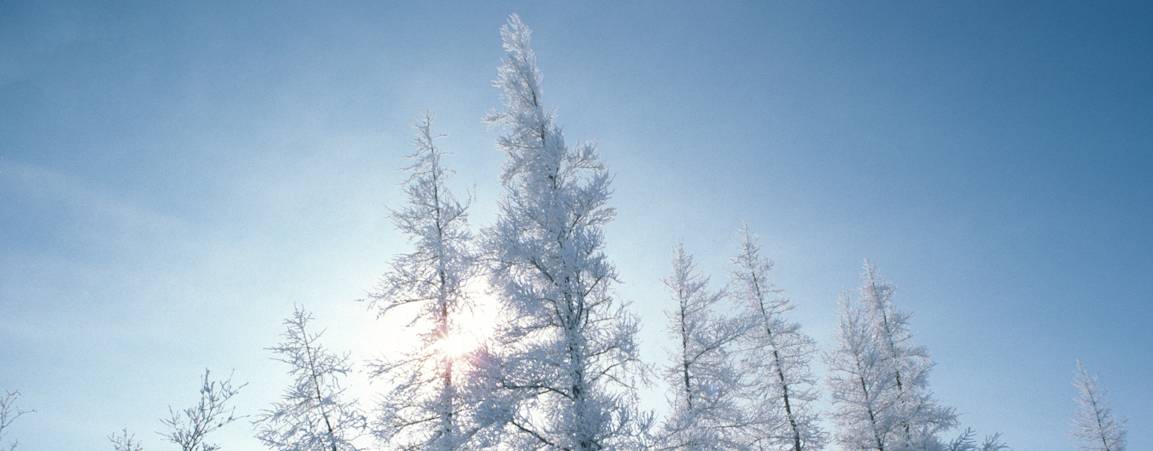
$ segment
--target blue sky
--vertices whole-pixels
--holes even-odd
[[[387,207],[402,202],[400,184],[414,120],[432,110],[457,173],[453,186],[475,193],[473,225],[484,227],[494,219],[501,156],[480,117],[500,100],[490,84],[501,53],[497,29],[509,13],[518,12],[533,29],[544,74],[545,102],[557,109],[570,141],[595,140],[613,173],[618,220],[608,228],[608,251],[624,281],[617,291],[644,320],[643,352],[655,364],[664,359],[664,277],[674,243],[681,239],[718,284],[725,280],[739,224],[748,222],[777,264],[777,282],[796,302],[795,318],[827,349],[831,345],[837,292],[855,287],[862,258],[869,257],[897,287],[897,305],[913,312],[913,331],[939,363],[930,380],[938,397],[981,434],[1000,430],[1017,450],[1065,450],[1069,445],[1074,358],[1100,374],[1118,414],[1129,418],[1131,449],[1153,449],[1153,393],[1146,384],[1153,378],[1153,79],[1153,9],[1149,4],[1065,2],[731,2],[556,2],[266,3],[0,3],[0,388],[22,390],[24,406],[38,410],[12,430],[28,450],[99,448],[108,434],[125,426],[160,450],[159,416],[194,399],[198,373],[206,366],[251,383],[238,398],[241,412],[253,414],[274,400],[288,379],[262,348],[276,342],[281,320],[298,302],[315,311],[331,345],[370,358],[394,334],[356,303],[406,242],[389,226]],[[226,449],[255,449],[248,424],[237,424],[219,436]],[[662,406],[660,386],[645,393],[648,407]]]

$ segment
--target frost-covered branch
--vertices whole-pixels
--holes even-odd
[[[0,397],[0,447],[3,447],[4,441],[16,419],[33,412],[30,410],[23,410],[18,407],[17,402],[20,396],[20,391],[9,391]],[[10,451],[14,450],[18,445],[18,441],[14,440],[8,443],[6,450]]]
[[[1011,448],[1002,441],[1001,433],[995,433],[985,437],[983,441],[979,443],[976,440],[976,433],[970,428],[966,428],[963,433],[949,443],[946,447],[946,451],[1007,451]]]
[[[203,376],[198,404],[178,411],[169,407],[169,418],[160,420],[169,430],[160,434],[180,447],[182,451],[212,451],[219,450],[220,446],[208,442],[207,438],[209,434],[236,420],[235,408],[230,405],[230,401],[246,384],[234,386],[230,377],[222,380],[210,380],[210,371],[206,369]]]
[[[119,433],[110,435],[106,438],[112,443],[114,451],[143,451],[143,444],[135,439],[135,435],[128,432],[126,428],[123,428]]]

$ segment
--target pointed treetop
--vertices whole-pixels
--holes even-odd
[[[505,52],[502,65],[498,68],[498,78],[492,83],[504,93],[506,105],[515,105],[530,109],[540,109],[540,84],[542,76],[538,69],[536,56],[531,44],[531,31],[521,20],[518,15],[512,14],[505,25],[501,27],[502,46]]]

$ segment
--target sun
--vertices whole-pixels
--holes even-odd
[[[451,333],[436,342],[433,346],[435,352],[445,357],[455,360],[462,359],[475,350],[479,348],[481,344],[479,340],[467,333],[460,333],[459,331]]]
[[[492,336],[498,326],[499,318],[499,307],[498,302],[490,293],[491,291],[484,282],[474,280],[464,288],[469,300],[469,306],[458,311],[453,321],[454,326],[448,334],[433,344],[435,351],[447,357],[454,359],[462,359],[484,345]]]

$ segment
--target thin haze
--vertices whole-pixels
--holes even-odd
[[[518,12],[535,31],[547,105],[557,109],[569,140],[595,140],[613,173],[618,220],[608,229],[608,252],[624,279],[618,293],[642,316],[644,355],[651,363],[664,363],[663,310],[670,305],[662,284],[674,243],[681,239],[718,284],[725,282],[739,224],[748,222],[777,263],[776,282],[796,301],[795,319],[827,349],[831,347],[837,292],[855,287],[861,260],[869,256],[897,286],[897,306],[913,312],[912,330],[939,363],[930,378],[937,397],[980,433],[1002,432],[1016,450],[1070,450],[1074,358],[1101,375],[1117,414],[1129,418],[1131,449],[1153,449],[1153,358],[1153,176],[1153,10],[1148,3],[1008,2],[720,2],[429,2],[352,4],[209,2],[120,4],[3,2],[0,6],[0,388],[22,390],[22,405],[38,411],[17,421],[12,432],[27,450],[100,448],[111,433],[126,425],[151,448],[163,449],[155,432],[168,406],[194,402],[198,373],[207,367],[251,383],[238,398],[241,413],[254,413],[274,400],[289,380],[267,354],[294,302],[314,310],[331,346],[367,359],[389,344],[393,332],[356,303],[406,242],[389,226],[387,208],[402,202],[400,183],[414,121],[428,109],[436,116],[458,191],[473,191],[475,226],[494,220],[501,156],[480,117],[499,102],[491,83],[500,54],[497,29],[509,13]],[[256,449],[249,426],[241,421],[219,436],[226,449]],[[646,406],[663,408],[660,386],[645,391]]]

